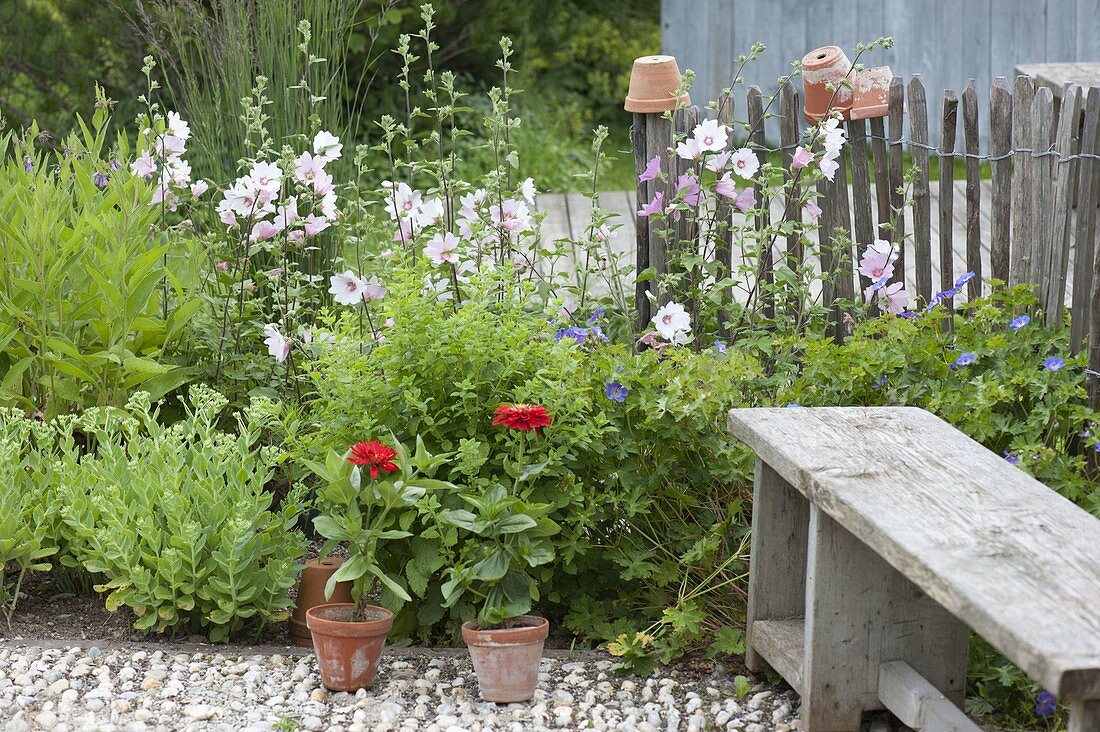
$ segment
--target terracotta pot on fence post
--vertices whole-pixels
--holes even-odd
[[[674,94],[681,84],[681,76],[676,59],[666,55],[652,55],[635,59],[631,73],[628,91],[624,106],[626,111],[648,114],[665,112],[691,103],[686,91],[677,98]]]
[[[306,623],[306,615],[309,608],[328,603],[352,603],[351,581],[337,583],[331,599],[325,599],[325,586],[329,579],[343,563],[343,559],[328,557],[310,560],[303,569],[299,583],[295,609],[289,623],[290,637],[295,645],[303,647],[313,647],[312,635]]]
[[[884,116],[888,110],[888,95],[892,72],[888,66],[874,67],[853,71],[852,63],[840,47],[833,45],[815,49],[804,56],[801,63],[804,95],[804,115],[808,122],[815,124],[830,111],[840,112],[844,120],[867,119]],[[847,78],[848,84],[841,83]]]

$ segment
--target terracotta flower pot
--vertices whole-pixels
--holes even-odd
[[[369,605],[364,607],[364,613],[368,620],[352,621],[354,606],[351,602],[315,606],[306,613],[307,626],[311,631],[323,685],[330,690],[351,692],[372,686],[387,635],[393,624],[394,613],[384,608]]]
[[[482,698],[488,701],[503,703],[526,701],[532,698],[538,681],[539,665],[549,626],[547,619],[535,616],[521,616],[514,620],[519,623],[518,628],[479,630],[476,621],[466,622],[462,627],[463,637],[468,646],[477,677]]]
[[[852,69],[852,64],[842,49],[837,46],[826,46],[809,52],[802,58],[802,71],[804,90],[804,115],[809,122],[816,123],[830,108],[846,114],[852,105],[852,90],[841,85],[841,81]]]
[[[675,58],[667,55],[652,55],[638,58],[634,61],[624,107],[626,111],[641,113],[658,113],[674,109],[679,106],[691,105],[689,95],[685,92],[677,99],[674,95],[681,82],[681,75]]]
[[[344,563],[342,558],[311,559],[303,569],[299,583],[295,609],[289,623],[290,636],[294,644],[303,647],[313,647],[312,636],[306,624],[306,613],[310,608],[327,603],[352,603],[351,589],[352,585],[351,581],[337,583],[332,598],[325,599],[325,587],[330,577]]]

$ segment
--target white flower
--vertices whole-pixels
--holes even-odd
[[[520,186],[520,193],[522,197],[529,205],[533,205],[537,194],[537,190],[531,177],[527,177]]]
[[[833,181],[835,174],[839,167],[839,165],[834,158],[824,157],[818,166],[820,170],[829,181]]]
[[[433,279],[431,275],[425,275],[423,293],[427,295],[435,295],[437,302],[444,302],[453,299],[453,293],[450,288],[451,282],[448,278]]]
[[[275,324],[266,324],[263,330],[264,334],[267,336],[264,342],[268,347],[269,354],[274,357],[277,363],[283,363],[288,356],[291,348],[290,344],[279,332]]]
[[[742,178],[748,180],[752,178],[757,172],[759,168],[759,160],[754,152],[748,148],[742,148],[734,152],[730,157],[730,162],[732,171]]]
[[[422,197],[420,192],[412,189],[408,184],[401,182],[394,184],[390,182],[384,182],[383,186],[391,189],[391,194],[385,199],[387,212],[392,220],[414,215],[421,205]]]
[[[313,141],[313,149],[315,154],[322,156],[327,162],[341,158],[342,145],[337,137],[324,130],[318,132]]]
[[[271,239],[279,233],[280,227],[274,223],[265,219],[261,219],[255,223],[250,235],[250,240],[256,242]]]
[[[144,151],[135,161],[131,166],[131,170],[133,174],[142,177],[149,177],[157,170],[157,164],[148,151]]]
[[[710,170],[717,173],[721,173],[729,161],[732,154],[730,151],[724,151],[712,157],[706,161],[705,167]]]
[[[691,329],[691,323],[690,316],[681,304],[670,302],[660,308],[652,320],[655,327],[659,334],[667,340],[674,343],[680,343],[684,341]]]
[[[704,151],[719,152],[726,146],[728,139],[728,134],[725,126],[719,124],[717,120],[709,119],[704,121],[695,128],[693,134],[698,149]]]
[[[318,216],[313,213],[303,219],[304,235],[310,237],[317,235],[329,227],[329,222],[326,218]]]
[[[444,234],[437,234],[428,242],[423,251],[433,264],[437,266],[446,263],[456,264],[460,259],[456,250],[460,240],[450,231]]]
[[[501,205],[493,205],[490,210],[492,221],[509,233],[516,233],[530,230],[531,220],[527,206],[524,202],[516,199],[505,199]]]
[[[274,193],[278,192],[281,186],[283,175],[282,169],[276,163],[269,163],[261,161],[254,164],[248,175],[255,190]]]
[[[330,277],[330,288],[328,292],[333,295],[336,302],[343,305],[355,305],[364,299],[364,290],[367,284],[350,270],[342,274],[337,274]]]
[[[326,219],[333,220],[337,218],[339,213],[336,206],[337,200],[337,195],[333,190],[323,196],[321,203],[321,210],[322,214]]]
[[[425,201],[421,206],[415,215],[417,226],[421,228],[433,225],[441,220],[444,214],[444,209],[442,201],[437,198]]]
[[[865,252],[872,252],[878,254],[892,255],[894,251],[894,245],[888,241],[880,239],[875,239],[867,248]]]
[[[700,149],[698,141],[694,138],[688,138],[677,145],[676,151],[678,156],[683,159],[689,160],[693,160],[699,157],[704,152]]]
[[[313,174],[312,184],[314,192],[320,196],[324,196],[335,191],[332,175],[324,170],[320,170]]]
[[[279,207],[275,220],[276,225],[280,230],[288,228],[299,220],[298,204],[297,197],[288,197],[286,204]]]
[[[182,119],[178,113],[170,110],[167,114],[167,127],[169,134],[174,136],[183,141],[187,141],[191,135],[188,123]]]
[[[210,188],[206,180],[201,179],[191,184],[190,189],[192,198],[198,198]]]
[[[298,180],[304,183],[308,183],[314,180],[316,175],[323,172],[326,160],[320,156],[313,156],[309,152],[305,152],[295,160],[295,175]]]

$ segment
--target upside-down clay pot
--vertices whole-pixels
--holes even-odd
[[[534,616],[521,616],[513,620],[519,625],[514,628],[479,630],[476,621],[467,622],[462,627],[462,635],[468,646],[477,677],[482,698],[488,701],[506,703],[526,701],[532,699],[538,680],[539,666],[549,625],[545,618]]]
[[[319,605],[331,603],[352,603],[351,589],[353,584],[349,581],[337,583],[332,598],[325,598],[325,587],[331,575],[337,571],[344,561],[340,558],[311,559],[303,569],[300,577],[295,609],[289,623],[290,636],[295,645],[305,647],[313,647],[312,637],[306,623],[306,614],[309,609]]]
[[[628,92],[624,106],[626,111],[641,113],[659,113],[690,105],[690,96],[685,92],[677,98],[674,94],[681,84],[681,75],[675,57],[665,55],[653,55],[638,58],[634,61],[630,78]]]
[[[393,624],[394,613],[384,608],[368,605],[362,609],[366,620],[358,621],[353,620],[354,605],[350,602],[315,606],[306,613],[306,621],[313,637],[313,643],[323,685],[330,690],[352,692],[372,686],[387,635]]]
[[[804,91],[804,115],[810,123],[817,123],[830,109],[841,112],[847,116],[847,111],[852,107],[852,90],[841,85],[841,81],[852,71],[852,64],[842,49],[837,46],[825,46],[809,52],[803,58],[801,63]]]

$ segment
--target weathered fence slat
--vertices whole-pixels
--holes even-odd
[[[666,205],[670,198],[669,178],[672,174],[672,162],[670,150],[672,139],[672,120],[656,114],[648,114],[646,121],[646,161],[655,156],[659,157],[661,172],[664,180],[656,179],[650,182],[647,198],[643,201],[639,201],[639,206],[650,201],[657,193],[662,193]],[[661,238],[667,238],[668,220],[660,221],[651,218],[648,226],[649,234],[650,265],[655,272],[655,282],[650,286],[659,306],[668,303],[671,296],[667,287],[660,284],[660,278],[667,273],[668,251]]]
[[[770,225],[770,212],[769,203],[763,196],[763,186],[759,183],[755,183],[754,188],[757,210],[755,216],[756,235],[759,253],[758,274],[759,280],[757,284],[761,309],[765,318],[774,318],[774,294],[772,286],[774,279],[772,253],[765,232]],[[759,87],[750,85],[747,94],[747,106],[749,130],[749,141],[755,149],[761,168],[767,161],[767,154],[765,148],[765,137],[763,100]]]
[[[1012,99],[1005,77],[996,77],[990,91],[990,151],[992,158],[990,163],[992,183],[991,192],[992,201],[990,276],[1008,283],[1010,268],[1010,237],[1012,212],[1011,207],[1010,189],[1012,173],[1012,161],[1006,157],[1012,149],[1011,135],[1013,114],[1012,109]]]
[[[1034,169],[1031,158],[1025,154],[1017,154],[1014,160],[1012,186],[1012,198],[1013,218],[1012,222],[1010,283],[1013,285],[1035,281],[1031,279],[1031,270],[1034,253],[1032,205],[1032,194]],[[1032,125],[1033,113],[1034,85],[1029,77],[1022,75],[1016,78],[1013,105],[1013,134],[1012,141],[1014,149],[1021,150],[1030,148],[1033,141]]]
[[[1100,199],[1100,160],[1082,158],[1079,162],[1079,179],[1074,276],[1071,327],[1071,352],[1078,353],[1088,331],[1089,301],[1094,284],[1093,264],[1097,257],[1096,237],[1097,231],[1097,206],[1089,203]],[[1100,88],[1094,87],[1088,90],[1079,152],[1100,155]],[[1092,311],[1092,320],[1100,319],[1100,313]]]
[[[890,206],[890,185],[888,169],[888,155],[886,145],[885,123],[883,117],[877,117],[870,120],[872,155],[874,174],[878,227],[875,232],[878,239],[891,239],[883,227],[889,224],[892,218]]]
[[[980,296],[982,281],[982,252],[980,202],[981,198],[979,148],[979,129],[977,96],[973,81],[972,79],[963,94],[962,98],[966,160],[966,198],[967,204],[966,223],[966,254],[967,270],[975,274],[968,286],[968,299],[973,300]]]
[[[782,87],[780,99],[780,138],[781,146],[784,150],[782,159],[787,180],[797,179],[796,171],[792,171],[793,149],[800,139],[799,122],[801,113],[798,93],[789,82]],[[804,260],[802,236],[798,233],[792,233],[786,240],[786,254],[788,266],[797,273]],[[785,221],[802,222],[802,208],[800,203],[801,185],[794,181],[788,192],[784,215]],[[792,317],[797,318],[802,306],[797,294],[793,292],[789,304]]]
[[[1076,153],[1075,138],[1078,132],[1080,104],[1080,87],[1072,86],[1064,90],[1055,145],[1058,156],[1052,157],[1054,174],[1054,203],[1051,236],[1051,259],[1049,279],[1049,288],[1045,305],[1048,323],[1061,323],[1067,280],[1073,203],[1076,197],[1076,173],[1077,161],[1071,157]]]
[[[917,174],[913,192],[914,260],[915,279],[917,295],[925,302],[930,301],[932,294],[931,238],[931,222],[929,168],[928,139],[928,121],[925,89],[918,75],[909,81],[908,90],[910,133],[912,142],[911,157]]]
[[[1032,108],[1032,150],[1030,161],[1033,173],[1031,206],[1032,214],[1032,229],[1031,234],[1033,250],[1030,274],[1026,282],[1039,284],[1039,303],[1045,303],[1049,284],[1045,275],[1049,272],[1051,223],[1053,156],[1047,154],[1053,143],[1053,94],[1049,88],[1041,87],[1036,90]]]
[[[648,115],[634,112],[631,134],[637,184],[636,191],[636,201],[639,207],[650,200],[652,195],[649,182],[638,180],[651,157],[647,151],[646,124]],[[648,217],[635,216],[636,226],[636,242],[635,273],[640,274],[650,267],[650,234]],[[651,283],[636,277],[635,286],[635,300],[637,315],[635,326],[639,333],[645,330],[652,316],[648,294],[651,290]]]
[[[860,256],[860,248],[871,244],[874,238],[874,225],[872,209],[869,163],[869,152],[867,144],[867,126],[865,120],[852,120],[847,125],[850,144],[852,191],[852,203],[854,227],[855,258]],[[857,275],[859,286],[856,292],[862,292],[864,288],[871,284],[870,280]]]
[[[732,204],[728,198],[721,197],[717,204],[715,218],[719,230],[715,237],[715,258],[719,265],[718,278],[731,277],[734,233],[732,227]],[[717,120],[724,125],[732,125],[735,105],[733,94],[725,94],[719,102]],[[720,338],[729,338],[731,334],[730,328],[732,317],[729,308],[723,307],[717,313],[718,331]],[[732,302],[734,294],[732,285],[722,290],[721,299],[723,303]],[[731,135],[724,151],[732,152],[734,142]]]
[[[893,77],[890,84],[888,108],[889,122],[889,145],[888,152],[889,174],[888,184],[891,215],[894,225],[894,230],[888,232],[887,240],[896,243],[897,251],[895,281],[905,282],[906,261],[905,220],[903,213],[904,199],[904,155],[901,142],[904,136],[904,123],[905,89],[903,80],[898,77]]]
[[[953,187],[954,153],[957,129],[957,115],[958,101],[954,90],[945,90],[941,111],[941,136],[939,170],[939,226],[940,290],[949,290],[954,283],[953,208]],[[949,312],[953,310],[953,300],[949,298],[941,303]],[[949,319],[945,321],[950,329],[952,321]]]

